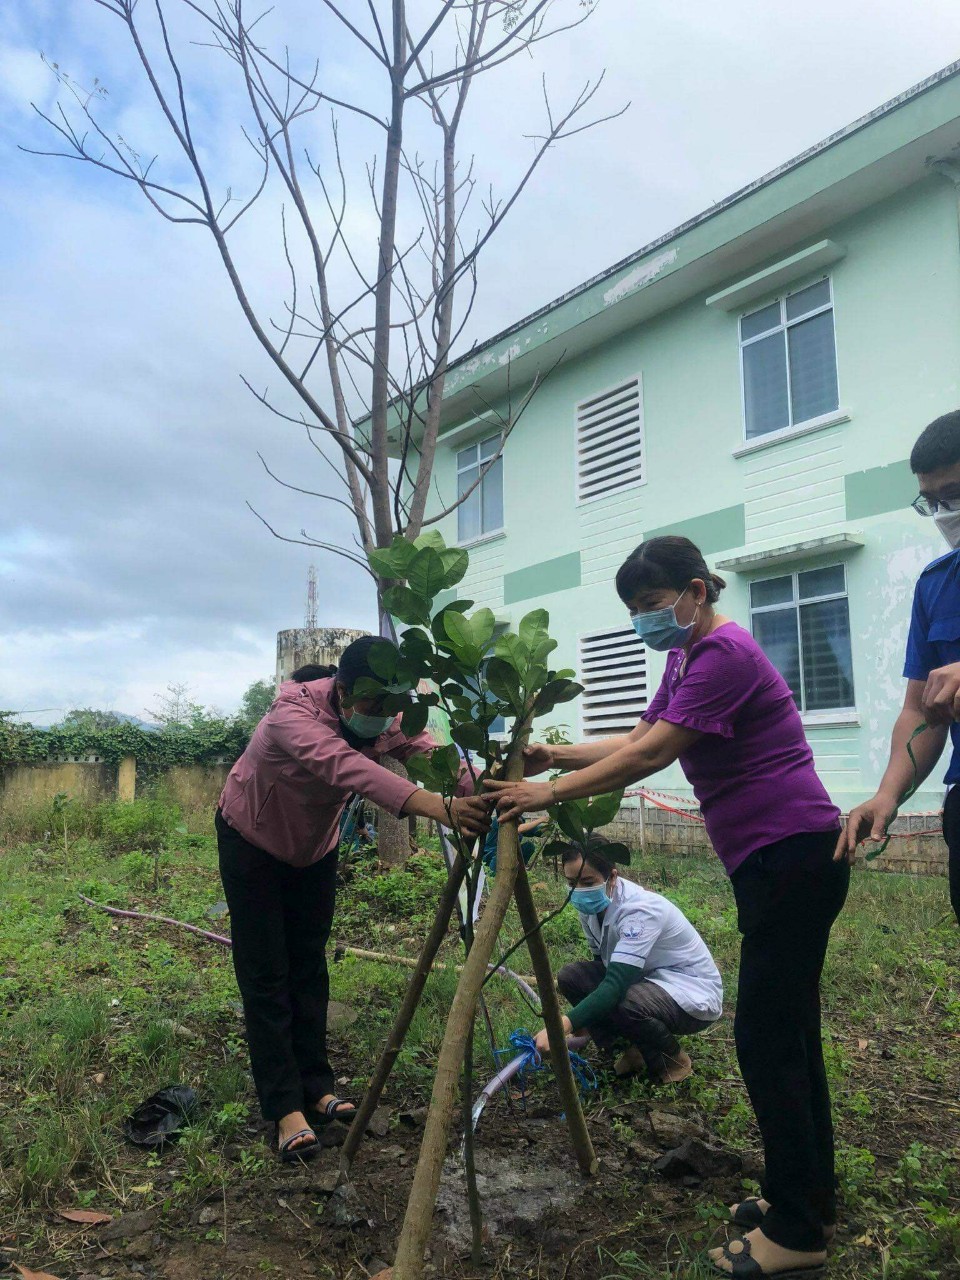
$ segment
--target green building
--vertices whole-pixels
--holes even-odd
[[[544,606],[560,644],[557,661],[578,671],[587,691],[569,715],[573,735],[600,735],[632,728],[660,680],[664,656],[643,650],[614,591],[613,576],[628,552],[643,539],[668,532],[690,536],[729,585],[721,607],[755,634],[795,692],[822,777],[842,807],[872,792],[886,762],[890,730],[904,693],[901,672],[913,584],[923,566],[946,549],[933,524],[910,509],[917,490],[906,460],[917,433],[935,416],[960,406],[960,62],[954,64],[470,352],[449,373],[436,473],[437,503],[467,489],[497,445],[501,425],[536,380],[543,380],[496,463],[463,506],[439,525],[448,541],[470,548],[472,568],[458,593],[490,607],[505,624]],[[936,809],[941,795],[937,776],[910,808]],[[674,769],[658,785],[684,791],[682,776]]]

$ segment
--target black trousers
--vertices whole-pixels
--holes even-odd
[[[651,1078],[658,1079],[675,1063],[682,1049],[675,1036],[697,1034],[713,1024],[709,1021],[697,1019],[685,1011],[669,993],[655,983],[645,979],[628,987],[621,1003],[602,1020],[585,1028],[598,1046],[609,1049],[617,1038],[625,1038],[640,1050]],[[570,962],[562,966],[557,975],[557,986],[571,1006],[577,1004],[598,987],[607,970],[601,960]]]
[[[944,806],[942,822],[944,838],[948,848],[948,868],[950,901],[959,924],[960,922],[960,786],[953,786],[948,794]]]
[[[821,1039],[820,979],[831,928],[847,897],[850,869],[846,862],[833,862],[838,832],[797,834],[756,851],[732,875],[742,941],[738,994],[734,1031],[739,1064],[756,1115],[764,1146],[765,1174],[761,1195],[772,1204],[761,1229],[770,1239],[787,1248],[812,1251],[823,1247],[823,1225],[836,1222],[833,1124]]]
[[[333,1092],[334,1077],[327,1055],[326,1032],[329,985],[325,948],[331,929],[334,910],[337,861],[336,849],[311,866],[296,869],[246,841],[217,811],[215,822],[218,840],[220,874],[230,912],[233,962],[243,1005],[252,1071],[263,1117],[275,1121]]]

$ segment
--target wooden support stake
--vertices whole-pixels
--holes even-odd
[[[431,925],[407,987],[401,1006],[366,1091],[355,1115],[341,1151],[339,1178],[341,1182],[348,1180],[350,1168],[406,1036],[419,1003],[439,949],[446,936],[449,923],[466,870],[466,862],[459,852],[451,867]]]
[[[519,841],[516,820],[500,824],[498,840],[497,871],[488,902],[476,928],[473,942],[454,996],[441,1048],[420,1154],[404,1218],[391,1280],[419,1280],[423,1273],[424,1255],[430,1234],[467,1039],[472,1028],[482,983],[515,887],[519,857]],[[519,781],[523,772],[522,751],[529,733],[528,725],[514,743],[503,774],[508,781]]]
[[[571,1139],[581,1173],[585,1176],[594,1176],[598,1170],[598,1163],[586,1125],[576,1082],[573,1074],[548,952],[542,932],[538,927],[538,917],[525,867],[520,859],[514,893],[521,924],[529,951],[540,997],[544,1022],[549,1038],[551,1062],[557,1081]]]

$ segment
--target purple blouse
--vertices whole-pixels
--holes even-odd
[[[700,804],[709,838],[729,875],[754,851],[791,835],[839,829],[839,812],[819,779],[796,705],[787,684],[749,633],[731,621],[692,645],[685,670],[681,671],[682,650],[671,650],[659,689],[641,718],[652,724],[660,720],[699,731],[703,736],[679,756],[679,763]]]

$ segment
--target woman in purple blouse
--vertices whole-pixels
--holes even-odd
[[[700,804],[708,835],[732,882],[742,937],[735,1031],[738,1059],[763,1139],[766,1169],[761,1196],[732,1207],[732,1218],[746,1234],[710,1254],[717,1271],[737,1277],[792,1276],[821,1270],[836,1222],[833,1129],[820,1032],[820,978],[831,927],[846,900],[850,867],[832,860],[841,819],[818,777],[792,693],[750,633],[714,608],[725,583],[709,571],[698,548],[685,537],[657,537],[641,544],[619,569],[615,585],[639,635],[650,649],[669,650],[663,681],[637,727],[628,735],[571,746],[529,747],[528,772],[556,769],[572,771],[550,783],[487,783],[496,792],[501,819],[634,784],[678,761]]]

